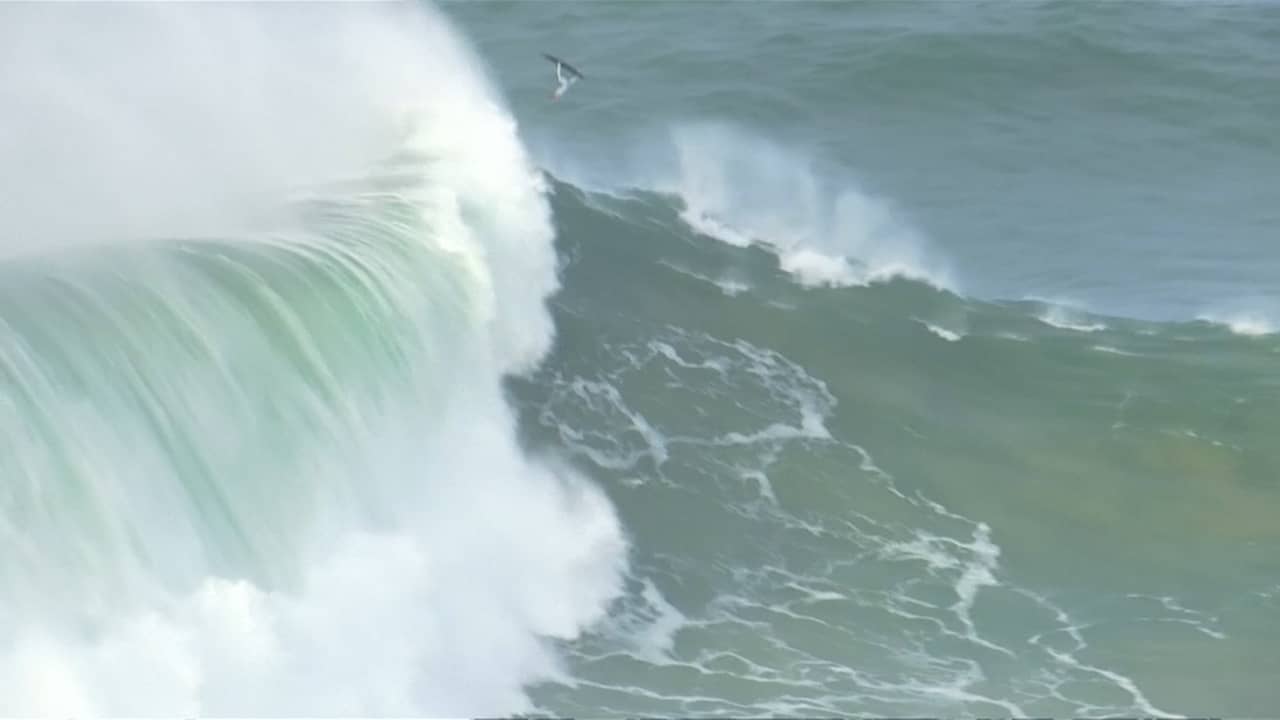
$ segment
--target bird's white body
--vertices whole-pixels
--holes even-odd
[[[544,54],[544,56],[555,65],[555,70],[557,82],[557,86],[552,95],[552,101],[557,100],[576,82],[584,76],[575,68],[561,60],[553,56]]]

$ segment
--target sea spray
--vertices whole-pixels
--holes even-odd
[[[0,85],[9,112],[0,147],[7,188],[0,226],[6,261],[0,269],[0,383],[4,445],[0,529],[7,550],[0,588],[0,709],[9,714],[239,713],[468,714],[526,711],[525,685],[557,671],[551,640],[572,637],[601,616],[625,568],[625,545],[608,501],[580,476],[524,458],[498,382],[505,373],[530,368],[549,347],[552,327],[543,301],[557,287],[549,211],[510,117],[472,54],[433,10],[408,4],[317,6],[16,6],[3,10],[7,55]]]

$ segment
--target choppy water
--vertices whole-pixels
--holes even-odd
[[[660,715],[1267,715],[1279,699],[1280,644],[1280,252],[1278,248],[1280,7],[1272,4],[852,3],[448,3],[442,10],[393,5],[11,5],[0,11],[0,167],[0,447],[0,713],[236,713]],[[587,76],[556,104],[544,51],[564,56]]]
[[[1273,4],[862,3],[449,4],[494,68],[541,163],[560,180],[553,203],[565,285],[555,299],[558,344],[542,370],[515,387],[533,446],[571,455],[609,490],[633,544],[631,604],[609,631],[572,647],[574,685],[540,687],[533,695],[548,712],[688,714],[1264,714],[1275,702],[1280,458],[1270,442],[1280,431],[1280,364],[1279,127],[1280,7]],[[532,59],[543,49],[568,58],[588,76],[556,104],[547,101],[548,71]]]

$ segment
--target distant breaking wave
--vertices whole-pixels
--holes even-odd
[[[607,166],[593,162],[583,162],[549,149],[541,154],[543,162],[556,177],[596,193],[659,192],[679,203],[681,219],[693,230],[731,245],[764,247],[778,257],[779,267],[802,285],[813,287],[860,286],[902,278],[920,281],[939,289],[956,290],[958,285],[948,262],[888,200],[869,194],[850,179],[828,177],[807,152],[768,140],[724,122],[675,123],[659,136],[635,141],[653,152],[639,153],[633,147],[631,159]]]

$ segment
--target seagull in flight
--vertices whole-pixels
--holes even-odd
[[[553,92],[551,97],[553,101],[558,100],[569,88],[574,83],[580,79],[584,78],[581,72],[566,62],[554,56],[544,53],[543,56],[555,65],[556,75],[558,86]]]

